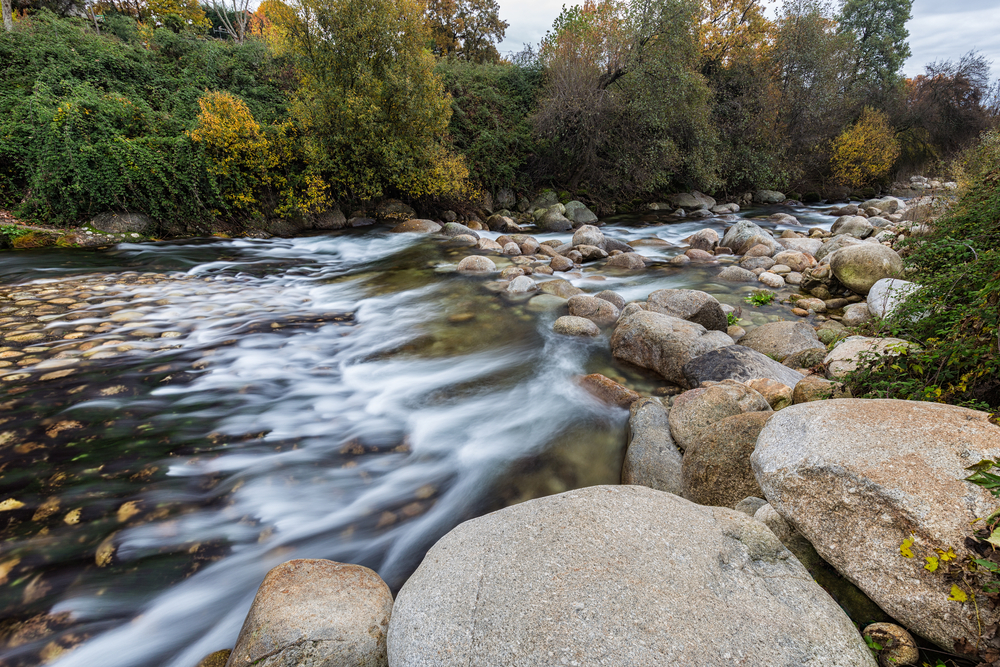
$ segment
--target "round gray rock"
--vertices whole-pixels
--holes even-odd
[[[700,432],[711,425],[726,418],[752,412],[767,412],[771,409],[766,399],[758,392],[744,384],[734,381],[725,381],[708,387],[698,388],[684,392],[675,398],[669,414],[670,433],[677,445],[685,451],[696,442]]]
[[[289,665],[350,665],[360,667],[383,667],[387,665],[387,638],[393,602],[388,586],[369,568],[323,560],[299,559],[286,562],[272,569],[266,576],[258,591],[227,664],[231,666],[285,667]]]
[[[590,320],[599,326],[610,326],[618,320],[620,312],[616,306],[608,301],[591,296],[582,294],[570,297],[567,304],[571,315],[586,318]]]
[[[479,255],[473,255],[464,258],[459,263],[457,267],[458,271],[464,273],[489,273],[497,271],[496,265],[490,258]]]
[[[596,227],[591,225],[584,225],[574,232],[571,245],[576,246],[587,245],[591,246],[602,247],[605,240],[604,234]]]
[[[815,331],[806,321],[798,320],[794,321],[779,321],[766,323],[751,330],[740,340],[740,344],[753,349],[777,361],[782,362],[791,355],[801,351],[821,347]]]
[[[642,256],[634,252],[624,252],[621,254],[609,258],[605,264],[606,267],[617,268],[632,270],[641,270],[646,268],[646,264]]]
[[[600,330],[596,324],[590,320],[582,317],[569,315],[560,317],[553,323],[553,329],[556,333],[573,336],[582,336],[595,337],[600,335]]]
[[[641,398],[630,405],[629,434],[628,446],[622,470],[621,483],[644,486],[658,490],[681,495],[683,489],[682,474],[682,456],[670,435],[668,409],[656,398]]]
[[[683,369],[683,373],[689,385],[695,387],[706,381],[719,382],[728,378],[742,382],[758,378],[768,378],[789,386],[794,386],[802,379],[803,375],[764,355],[744,345],[733,345],[710,351],[685,363]]]
[[[593,665],[629,667],[767,665],[771,667],[874,667],[876,663],[850,620],[766,526],[733,509],[701,507],[671,494],[637,486],[596,486],[529,501],[462,524],[438,541],[399,593],[389,632],[389,662],[392,667],[483,667]]]
[[[702,325],[707,329],[725,332],[728,328],[727,319],[720,303],[712,296],[702,291],[678,289],[659,289],[649,294],[647,298],[647,310],[673,316]]]
[[[883,279],[896,277],[902,273],[903,267],[902,259],[893,249],[876,243],[865,243],[860,245],[841,248],[830,257],[830,264],[835,276],[848,288],[857,293],[866,295],[875,283]]]
[[[911,294],[918,290],[920,286],[912,282],[896,279],[882,279],[873,284],[868,293],[867,305],[870,313],[875,317],[884,318],[891,316],[903,301]]]

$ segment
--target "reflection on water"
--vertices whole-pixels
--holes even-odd
[[[571,380],[576,374],[601,371],[650,392],[657,380],[612,364],[605,339],[574,341],[551,334],[552,313],[536,314],[489,293],[479,280],[451,272],[462,253],[422,237],[369,232],[306,238],[122,245],[105,252],[48,251],[13,255],[0,269],[0,282],[21,284],[7,312],[46,311],[44,327],[60,337],[7,353],[18,365],[0,368],[0,508],[0,575],[5,665],[30,665],[45,659],[61,666],[191,666],[211,651],[232,646],[254,592],[268,569],[292,557],[326,558],[370,566],[397,589],[437,538],[465,519],[529,498],[619,479],[626,412],[597,403]],[[715,267],[654,267],[640,274],[587,271],[567,277],[587,291],[614,289],[631,301],[661,287],[696,287],[735,303],[746,287],[714,284]],[[652,217],[642,226],[605,229],[622,240],[659,239],[642,252],[665,259],[680,251],[683,237],[714,222],[656,226]]]

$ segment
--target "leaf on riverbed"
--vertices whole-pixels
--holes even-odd
[[[0,503],[0,511],[9,511],[19,509],[25,506],[24,503],[17,500],[13,498],[8,498]]]
[[[139,501],[128,501],[119,507],[117,511],[117,517],[119,522],[125,522],[140,511],[139,506],[138,508]]]
[[[0,563],[0,585],[7,583],[7,580],[10,573],[19,563],[21,559],[20,557],[16,557]]]
[[[80,519],[82,508],[75,508],[66,514],[64,518],[64,522],[69,525],[74,525],[78,523]]]
[[[923,568],[929,571],[933,572],[937,570],[939,565],[939,559],[936,557],[924,557],[927,563]]]
[[[961,603],[967,601],[967,594],[960,588],[957,585],[953,584],[951,588],[951,592],[948,598],[949,600],[956,601]]]
[[[112,533],[99,545],[96,552],[95,561],[99,567],[105,567],[111,563],[116,549],[114,542],[114,538],[117,533]]]

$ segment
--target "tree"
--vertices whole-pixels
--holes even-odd
[[[905,61],[911,54],[907,41],[908,33],[905,24],[911,17],[912,0],[846,0],[838,18],[840,32],[852,35],[854,40],[854,63],[851,82],[866,88],[868,94],[887,92],[902,81],[900,73]]]
[[[421,4],[416,0],[298,0],[293,13],[273,12],[295,63],[300,85],[294,92],[291,109],[301,136],[317,205],[326,197],[335,199],[370,200],[389,195],[412,197],[442,197],[456,195],[464,188],[468,172],[462,160],[447,148],[446,133],[452,106],[439,77],[433,73],[434,58],[423,46],[429,42]]]
[[[708,60],[721,63],[727,63],[735,52],[757,51],[764,48],[772,25],[764,15],[761,0],[704,0],[701,4],[702,10],[700,19],[699,34],[703,57]]]
[[[833,143],[832,156],[832,168],[835,176],[841,183],[856,188],[870,185],[882,179],[888,175],[900,152],[895,133],[884,113],[865,107],[858,121],[852,126],[844,130]]]
[[[101,0],[96,4],[98,13],[117,13],[129,16],[140,22],[151,21],[159,25],[171,27],[176,32],[184,28],[202,31],[212,26],[198,0]]]
[[[717,184],[714,173],[714,135],[708,119],[709,90],[697,70],[698,51],[696,41],[697,4],[686,0],[589,0],[583,5],[563,10],[543,42],[541,52],[546,81],[533,122],[543,144],[537,171],[575,188],[585,184],[591,192],[624,198],[647,194],[665,188],[672,180],[711,189]]]
[[[212,7],[222,26],[233,40],[240,44],[244,42],[252,15],[249,11],[250,0],[229,0],[231,7],[226,5],[226,0],[212,0]]]
[[[508,23],[499,18],[499,7],[496,0],[427,0],[426,20],[431,34],[433,54],[442,57],[453,57],[480,63],[487,62],[497,62],[500,56],[494,44],[503,40]]]
[[[2,4],[2,11],[5,30],[9,32],[13,30],[13,25],[12,12],[10,0],[0,0],[0,4]]]

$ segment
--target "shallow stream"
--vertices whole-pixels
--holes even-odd
[[[220,239],[121,245],[102,251],[52,250],[0,253],[0,492],[0,664],[72,667],[191,667],[214,650],[231,647],[257,587],[268,569],[290,558],[325,558],[373,567],[396,591],[436,540],[461,521],[525,500],[588,485],[618,482],[624,452],[626,411],[604,405],[578,387],[573,377],[596,371],[648,394],[664,384],[651,375],[619,367],[611,360],[607,335],[583,342],[550,332],[556,314],[508,301],[484,288],[485,279],[458,275],[453,268],[470,250],[450,248],[439,239],[374,228],[292,239]],[[746,324],[787,316],[787,306],[751,308],[742,299],[753,287],[717,282],[718,265],[653,266],[643,272],[613,272],[596,263],[562,277],[590,293],[612,288],[631,301],[664,287],[701,289],[743,310]],[[709,225],[722,232],[727,223],[714,219],[665,224],[661,213],[609,219],[604,234],[635,243],[638,252],[663,261],[684,250],[683,238]],[[816,209],[775,207],[743,215],[791,212],[808,228],[834,222]],[[570,235],[539,234],[539,241]]]

